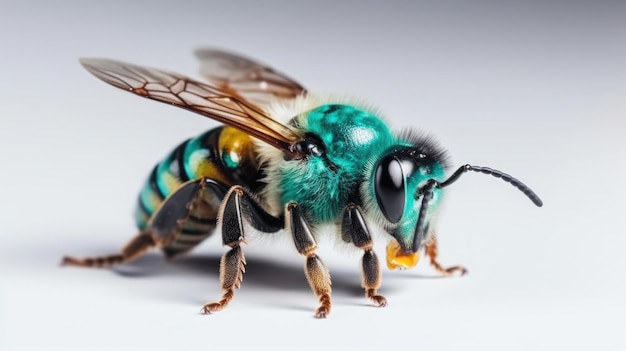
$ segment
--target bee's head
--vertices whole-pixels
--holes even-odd
[[[394,266],[411,267],[417,263],[417,253],[425,241],[431,218],[440,202],[442,190],[428,184],[443,182],[446,168],[446,160],[445,153],[432,139],[414,136],[412,142],[408,145],[397,145],[390,148],[379,158],[372,170],[372,188],[378,211],[382,215],[385,229],[395,239],[392,243],[394,249],[388,249],[388,266]]]
[[[389,268],[410,268],[417,264],[419,251],[428,240],[431,219],[440,203],[443,188],[455,182],[464,172],[471,171],[491,175],[510,183],[524,193],[536,206],[541,207],[543,203],[535,193],[520,181],[505,173],[491,168],[467,165],[461,166],[448,179],[444,178],[447,167],[445,152],[431,139],[413,137],[410,144],[394,146],[386,150],[373,166],[369,193],[376,199],[371,201],[370,210],[375,212],[386,230],[393,238],[387,249],[387,263]]]

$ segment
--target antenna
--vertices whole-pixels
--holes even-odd
[[[537,207],[542,207],[543,202],[536,193],[523,183],[510,175],[497,170],[486,167],[474,166],[467,164],[458,169],[446,180],[437,184],[438,189],[448,186],[456,181],[463,174],[469,171],[472,171],[490,175],[503,180],[509,183],[525,194]]]

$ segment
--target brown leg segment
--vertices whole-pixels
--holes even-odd
[[[451,275],[458,272],[460,276],[464,275],[468,273],[468,271],[465,267],[458,265],[445,268],[437,261],[438,250],[437,241],[435,236],[433,236],[430,243],[426,245],[426,255],[430,258],[430,263],[440,274],[445,275]]]
[[[330,312],[332,304],[331,299],[331,278],[328,270],[319,257],[313,253],[312,253],[307,256],[305,272],[307,280],[314,293],[318,298],[320,304],[315,313],[315,318],[325,318]]]
[[[123,248],[119,254],[105,256],[85,258],[77,258],[69,256],[63,257],[61,265],[89,267],[107,267],[116,264],[120,264],[129,262],[141,256],[150,249],[156,246],[156,244],[151,234],[147,232],[141,232],[136,236]]]
[[[294,203],[290,203],[287,207],[287,213],[286,230],[291,232],[297,251],[307,258],[305,268],[306,277],[312,290],[319,300],[319,306],[315,312],[315,318],[326,318],[329,314],[332,306],[331,295],[331,280],[329,272],[327,268],[316,254],[317,244],[313,235],[311,229],[298,204]]]
[[[242,248],[238,244],[222,256],[220,267],[220,280],[223,294],[219,302],[208,303],[203,306],[202,310],[204,314],[209,314],[213,312],[221,310],[231,301],[234,296],[234,290],[240,287],[242,281],[246,263]]]

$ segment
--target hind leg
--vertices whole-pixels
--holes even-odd
[[[200,202],[203,189],[209,189],[219,196],[223,194],[223,186],[210,179],[203,178],[185,183],[167,198],[156,212],[151,217],[146,230],[141,232],[132,239],[119,253],[110,255],[86,258],[78,258],[67,256],[62,259],[62,265],[89,267],[103,267],[130,262],[140,257],[150,249],[164,247],[175,241],[180,234],[192,211]]]
[[[62,261],[62,265],[72,266],[93,267],[105,267],[117,264],[127,263],[141,256],[150,249],[156,246],[156,244],[149,232],[140,232],[122,249],[120,253],[111,255],[85,258],[77,258],[70,256],[63,257]]]

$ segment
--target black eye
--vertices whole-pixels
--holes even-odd
[[[320,156],[325,153],[322,141],[315,135],[307,133],[306,138],[300,141],[295,144],[296,151],[302,154],[307,156],[311,155]]]
[[[377,167],[375,175],[375,191],[378,204],[383,214],[390,222],[395,223],[399,221],[402,216],[405,204],[405,178],[400,161],[395,156],[391,155],[382,159]]]

